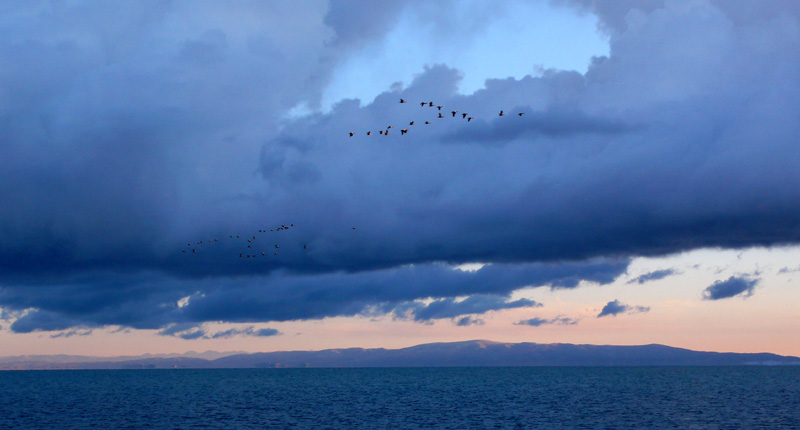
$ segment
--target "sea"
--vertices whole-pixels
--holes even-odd
[[[88,370],[0,371],[0,429],[500,429],[800,429],[800,367],[561,367],[455,368],[258,369]]]

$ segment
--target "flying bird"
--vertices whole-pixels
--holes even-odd
[[[426,104],[426,102],[422,102],[420,103],[421,107],[424,107]]]
[[[455,116],[457,112],[458,111],[453,110],[455,111],[451,111],[452,116],[455,117]]]
[[[462,119],[467,117],[468,114],[466,113],[462,113]]]
[[[519,114],[518,112],[518,116],[520,116],[520,117],[524,115],[524,112],[520,112]]]
[[[438,115],[438,118],[443,118],[443,116],[440,112]]]
[[[408,124],[412,126],[414,125],[414,121],[412,121]]]
[[[405,100],[401,98],[399,103],[406,103],[406,101]]]
[[[442,106],[437,106],[437,109],[440,110],[441,110]]]
[[[499,116],[502,116],[500,117],[504,116],[504,113],[502,109],[499,113]]]
[[[372,134],[371,131],[368,131],[367,134],[369,136],[373,135]]]
[[[349,136],[352,137],[354,136],[354,132],[349,132]]]
[[[472,117],[468,117],[467,120],[469,122],[474,118]]]

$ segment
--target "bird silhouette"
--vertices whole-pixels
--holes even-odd
[[[443,116],[440,112],[438,115],[438,118],[443,118]]]
[[[467,117],[468,114],[466,113],[462,113],[462,119]]]
[[[452,116],[455,117],[455,116],[457,112],[458,111],[453,110],[455,111],[451,111]]]
[[[406,103],[406,101],[405,100],[401,98],[399,103]]]
[[[520,117],[524,115],[524,112],[520,112],[519,114],[518,112],[518,116],[520,116]]]
[[[504,112],[502,109],[499,113],[499,117],[500,115],[501,117],[504,116]]]
[[[349,132],[349,136],[352,137],[354,136],[354,132]]]
[[[408,124],[412,126],[414,125],[414,121],[412,121]]]

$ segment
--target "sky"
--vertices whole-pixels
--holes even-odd
[[[483,339],[512,342],[636,345],[655,343],[706,351],[767,352],[799,356],[800,257],[800,5],[795,1],[699,0],[356,1],[250,2],[149,1],[125,3],[56,0],[3,3],[0,13],[0,181],[0,355],[50,354],[121,355],[214,350],[247,352],[358,347],[398,348],[423,343]]]

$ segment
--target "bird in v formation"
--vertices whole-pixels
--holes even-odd
[[[242,252],[239,252],[239,258],[256,258],[262,256],[267,257],[269,253],[266,249],[270,249],[272,256],[277,256],[280,249],[280,244],[261,237],[257,234],[253,235],[229,234],[227,242],[237,244],[247,248],[241,248]],[[221,240],[218,238],[211,238],[193,242],[189,242],[185,248],[180,251],[183,253],[189,253],[196,254],[204,251],[211,246],[217,246],[226,242],[224,238]],[[280,232],[292,229],[296,226],[291,222],[289,225],[282,224],[278,227],[258,229],[258,233],[262,234]],[[304,244],[302,248],[305,252],[310,249],[308,244]],[[258,245],[264,243],[265,248]],[[356,226],[351,228],[356,231]],[[272,242],[272,246],[267,245]]]
[[[436,107],[438,112],[444,107],[440,105],[434,105],[433,101],[422,101],[419,106],[423,108],[428,107]],[[465,112],[461,112],[461,118],[469,122],[474,118]],[[392,127],[392,125],[388,125],[385,130],[380,130],[379,135],[389,136],[389,131]],[[409,133],[409,129],[401,129],[399,134],[404,135]],[[451,112],[451,117],[455,118],[458,111],[453,109]],[[498,116],[501,117],[506,116],[504,110],[500,110]],[[446,118],[440,111],[438,113],[437,118]],[[403,104],[407,103],[406,99],[401,98],[399,103]],[[351,137],[355,136],[355,132],[351,131],[347,133]],[[524,116],[524,112],[519,112],[516,114],[520,117]],[[367,131],[366,136],[372,136],[372,131]],[[415,121],[410,121],[409,125],[411,126],[415,125]],[[427,120],[423,123],[426,125],[432,124]]]

